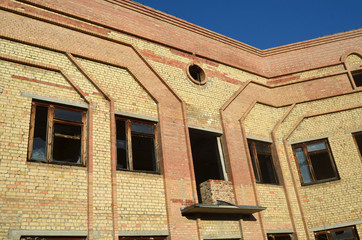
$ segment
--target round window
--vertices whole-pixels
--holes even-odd
[[[199,66],[195,64],[189,64],[187,67],[187,74],[190,79],[195,83],[200,85],[205,84],[207,79],[206,78],[206,74],[204,70]]]

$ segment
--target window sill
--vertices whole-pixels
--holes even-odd
[[[160,174],[162,173],[153,171],[139,170],[135,170],[121,169],[117,168],[117,171],[124,172],[134,173],[138,173],[143,174],[141,173],[149,174],[158,175],[162,175]]]
[[[282,186],[282,184],[278,183],[270,183],[256,182],[257,184],[264,185],[280,186]]]
[[[60,162],[49,162],[37,160],[29,159],[31,160],[27,160],[27,163],[37,163],[42,164],[57,165],[64,166],[81,167],[86,167],[86,165],[74,163]]]
[[[310,183],[303,183],[300,185],[305,186],[309,186],[316,185],[324,183],[332,182],[340,180],[340,178],[328,178],[330,179],[326,179]]]

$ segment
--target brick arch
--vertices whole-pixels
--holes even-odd
[[[352,49],[347,51],[341,56],[340,60],[341,62],[345,62],[348,56],[353,54],[358,55],[361,59],[362,57],[362,49]]]

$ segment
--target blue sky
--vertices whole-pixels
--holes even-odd
[[[316,38],[327,35],[357,29],[362,27],[362,0],[305,0],[301,1],[291,0],[134,0],[137,2],[172,15],[221,34],[261,49],[265,49]]]

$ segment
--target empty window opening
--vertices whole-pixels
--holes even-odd
[[[357,132],[359,133],[354,133],[353,136],[358,149],[361,157],[362,155],[362,132]]]
[[[248,140],[249,149],[253,167],[255,178],[258,183],[278,184],[278,180],[273,161],[271,149],[271,144],[263,142],[251,140]]]
[[[339,179],[335,164],[331,153],[329,145],[327,140],[321,140],[293,145],[294,153],[296,158],[298,162],[299,171],[301,178],[303,184],[308,184],[327,181],[332,180]]]
[[[119,240],[165,240],[168,238],[165,236],[150,236],[144,237],[140,236],[136,236],[134,237],[119,237]]]
[[[158,168],[156,163],[155,144],[155,138],[156,124],[151,122],[142,121],[131,119],[126,119],[117,117],[116,122],[117,153],[117,168],[125,170],[138,171],[157,172]]]
[[[267,235],[268,239],[269,240],[291,240],[292,238],[291,239],[292,234],[269,234]]]
[[[315,236],[316,240],[359,240],[355,226],[349,226],[351,227],[339,228],[335,229],[331,229],[327,231],[323,231],[315,232]]]
[[[86,240],[86,237],[75,237],[59,236],[23,236],[19,239],[22,240]]]
[[[190,134],[190,138],[192,153],[195,175],[196,182],[199,201],[201,202],[200,185],[203,182],[210,179],[219,180],[225,180],[225,170],[223,160],[222,151],[220,143],[219,135],[208,132],[191,129],[189,129]]]
[[[85,118],[86,115],[84,111],[77,109],[65,107],[57,105],[40,102],[33,102],[32,107],[31,124],[30,129],[29,148],[28,159],[34,161],[58,163],[78,164],[83,164],[83,157],[82,150],[85,149],[84,144],[84,136],[85,132],[84,128],[86,119]]]
[[[195,64],[191,64],[193,65],[189,65],[187,69],[189,78],[194,82],[198,84],[202,84],[206,83],[206,75],[203,69],[199,66]]]
[[[352,72],[353,79],[355,83],[356,87],[362,87],[362,71],[358,71],[356,72]]]

